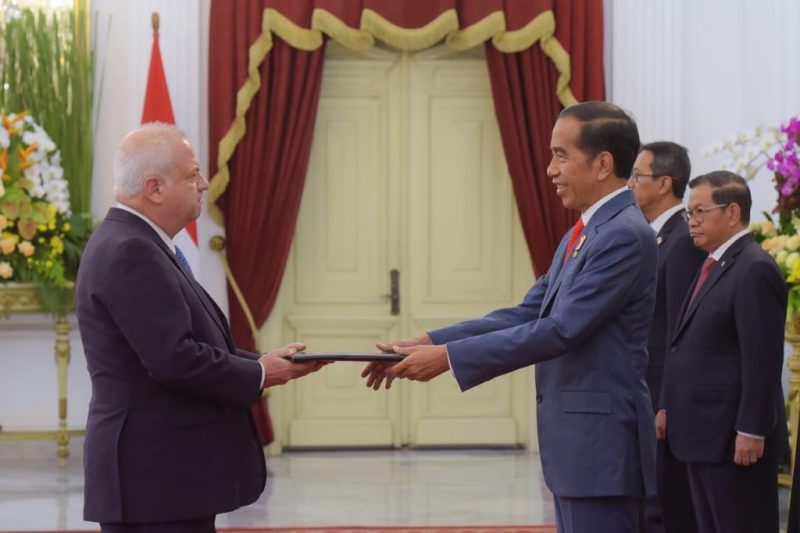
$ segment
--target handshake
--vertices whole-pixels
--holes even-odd
[[[405,356],[400,362],[374,361],[370,362],[361,373],[361,377],[366,378],[368,387],[378,390],[385,381],[385,389],[390,389],[393,379],[402,378],[426,382],[450,369],[446,345],[434,345],[426,332],[418,336],[385,343],[376,343],[377,348],[383,352],[400,354]],[[299,363],[290,360],[291,356],[306,349],[306,345],[301,343],[292,343],[283,347],[261,355],[258,361],[264,369],[264,388],[280,385],[314,372],[334,361],[325,359],[303,361]]]

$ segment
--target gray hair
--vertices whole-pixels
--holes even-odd
[[[139,194],[142,190],[145,179],[150,176],[157,176],[167,179],[175,168],[175,144],[177,139],[185,138],[184,134],[180,129],[173,125],[161,122],[148,122],[124,138],[116,152],[113,163],[114,190],[115,194],[130,198]]]

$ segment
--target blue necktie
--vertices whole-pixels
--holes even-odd
[[[193,273],[189,263],[187,259],[178,246],[175,246],[175,253],[177,260],[180,265],[189,276],[193,278]]]

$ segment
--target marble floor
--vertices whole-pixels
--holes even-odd
[[[375,525],[521,525],[554,523],[552,499],[543,482],[538,455],[520,450],[406,450],[388,451],[366,450],[362,451],[292,452],[267,459],[271,475],[264,493],[254,505],[217,517],[217,527]],[[0,442],[0,530],[22,530],[99,529],[96,524],[82,521],[83,487],[81,458],[73,456],[66,468],[60,468],[54,458],[31,452],[30,446],[16,454],[1,450],[15,443]],[[81,446],[77,440],[70,446],[74,451]]]
[[[217,518],[217,527],[344,526],[505,525],[554,524],[552,498],[543,481],[538,455],[522,450],[465,450],[388,450],[290,452],[267,459],[271,475],[264,493],[255,504]],[[74,455],[66,468],[60,468],[47,443],[24,443],[0,442],[0,531],[26,531],[82,529],[97,530],[98,525],[82,521],[83,485],[79,440],[71,444]],[[782,521],[786,518],[786,489],[781,490]]]

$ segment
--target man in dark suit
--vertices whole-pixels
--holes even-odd
[[[638,532],[638,512],[641,496],[655,491],[655,438],[650,400],[643,374],[647,363],[646,344],[652,316],[657,253],[654,235],[635,203],[634,194],[625,186],[640,144],[636,124],[624,111],[606,102],[588,102],[564,109],[553,129],[551,143],[552,159],[547,170],[565,207],[581,211],[579,222],[561,239],[550,268],[529,291],[521,305],[395,343],[379,344],[379,348],[407,354],[405,360],[392,366],[370,364],[364,371],[368,386],[379,387],[384,379],[404,378],[427,381],[450,369],[462,390],[470,389],[492,378],[536,363],[537,413],[541,459],[545,480],[555,497],[557,523],[560,533]]]
[[[637,202],[654,231],[658,248],[657,282],[655,306],[648,344],[649,360],[645,376],[651,395],[653,409],[655,410],[660,393],[666,347],[676,322],[681,305],[695,276],[706,255],[702,250],[694,246],[685,221],[682,215],[685,211],[681,203],[690,177],[691,165],[686,148],[673,142],[654,142],[643,146],[635,162],[629,183],[635,193]],[[640,525],[642,533],[691,533],[697,530],[689,489],[686,465],[673,457],[662,435],[656,435],[659,439],[657,461],[658,495],[646,499],[643,509],[643,519]]]
[[[76,311],[92,385],[85,444],[85,520],[100,522],[103,532],[123,533],[213,532],[215,515],[254,502],[265,487],[266,471],[264,457],[249,410],[266,386],[278,385],[318,369],[320,365],[296,365],[283,358],[305,346],[296,343],[261,356],[235,349],[224,314],[180,262],[181,254],[171,241],[175,234],[200,214],[202,193],[209,186],[184,135],[172,126],[153,122],[133,132],[122,141],[114,161],[115,194],[119,205],[111,209],[88,243],[78,273]]]
[[[773,533],[778,531],[777,469],[779,458],[788,444],[781,383],[787,287],[775,261],[762,250],[748,231],[751,203],[750,191],[744,179],[730,172],[718,171],[697,177],[689,185],[691,190],[686,214],[693,243],[709,254],[683,304],[665,361],[664,376],[656,423],[658,432],[665,432],[669,447],[678,459],[687,463],[692,497],[699,529],[703,533]]]

